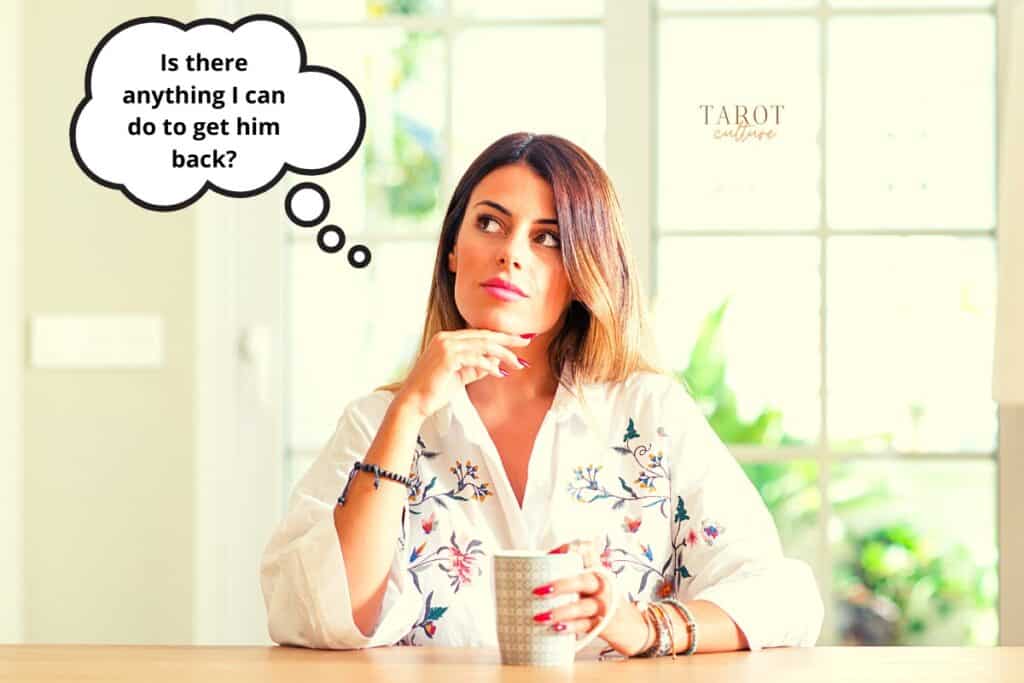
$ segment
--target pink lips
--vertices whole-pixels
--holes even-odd
[[[494,286],[484,286],[484,289],[495,298],[506,301],[518,301],[526,298],[508,289]]]
[[[500,278],[492,278],[483,282],[482,285],[486,291],[496,298],[505,301],[517,301],[526,298],[526,295],[515,285]]]

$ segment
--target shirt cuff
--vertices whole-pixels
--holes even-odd
[[[712,602],[725,611],[745,635],[750,651],[756,651],[767,647],[790,646],[814,646],[820,634],[824,612],[822,600],[813,572],[805,562],[791,558],[781,558],[770,566],[744,575],[724,580],[705,589],[690,599]]]
[[[280,560],[279,574],[275,594],[270,601],[269,622],[272,640],[281,644],[292,644],[315,648],[338,649],[355,649],[394,644],[406,635],[417,619],[421,606],[416,590],[400,563],[397,550],[390,568],[378,622],[371,633],[364,635],[354,621],[343,555],[334,523],[333,513],[316,523]]]

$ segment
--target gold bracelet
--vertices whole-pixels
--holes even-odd
[[[677,600],[670,597],[660,600],[659,602],[670,604],[679,612],[684,622],[688,638],[688,645],[684,655],[691,655],[695,653],[697,648],[697,625],[692,613],[684,604]]]
[[[671,653],[675,658],[675,645],[674,628],[668,613],[663,606],[652,602],[650,607],[656,610],[660,615],[660,621],[668,632],[669,640],[667,653],[663,648],[659,648],[658,655],[661,656]]]
[[[642,613],[646,623],[649,623],[654,630],[652,644],[633,656],[646,658],[656,656],[661,648],[663,639],[664,632],[661,624],[656,612],[656,608],[653,608],[650,603],[642,602],[644,606]]]
[[[641,617],[644,623],[646,629],[645,638],[637,654],[641,654],[647,652],[657,644],[657,629],[652,617],[646,607],[641,612]]]

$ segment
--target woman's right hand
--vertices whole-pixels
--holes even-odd
[[[451,394],[455,389],[490,375],[502,377],[502,367],[510,371],[523,368],[514,352],[507,347],[519,347],[528,345],[530,340],[519,336],[489,330],[468,328],[459,330],[442,331],[435,334],[404,381],[395,398],[396,403],[400,401],[424,420],[449,402]]]

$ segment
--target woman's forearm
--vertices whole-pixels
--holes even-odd
[[[369,635],[377,621],[387,584],[387,578],[394,555],[401,522],[401,513],[408,497],[407,488],[393,481],[381,479],[379,489],[373,489],[374,475],[366,472],[357,472],[349,485],[344,505],[334,508],[334,522],[343,555],[354,620],[363,635]],[[384,469],[401,474],[409,472],[422,419],[396,398],[392,401],[373,441],[363,459],[364,463],[378,465]]]
[[[749,647],[746,637],[728,614],[715,604],[709,601],[697,600],[682,603],[689,609],[697,626],[698,644],[696,652],[703,653],[742,650]],[[629,639],[634,643],[624,653],[633,656],[648,649],[656,643],[656,634],[640,616],[639,610],[634,606],[638,616],[633,621],[637,637]],[[672,632],[675,636],[676,652],[683,653],[689,648],[690,641],[683,618],[678,609],[666,603],[662,603],[666,609],[667,616],[672,622]],[[638,632],[644,630],[643,636]]]
[[[727,613],[714,603],[702,600],[683,602],[690,611],[696,624],[698,640],[697,653],[743,650],[748,648],[748,642],[742,631]],[[685,623],[679,610],[666,605],[669,618],[672,619],[673,631],[676,635],[677,652],[684,652],[689,646],[689,637],[686,632]]]

